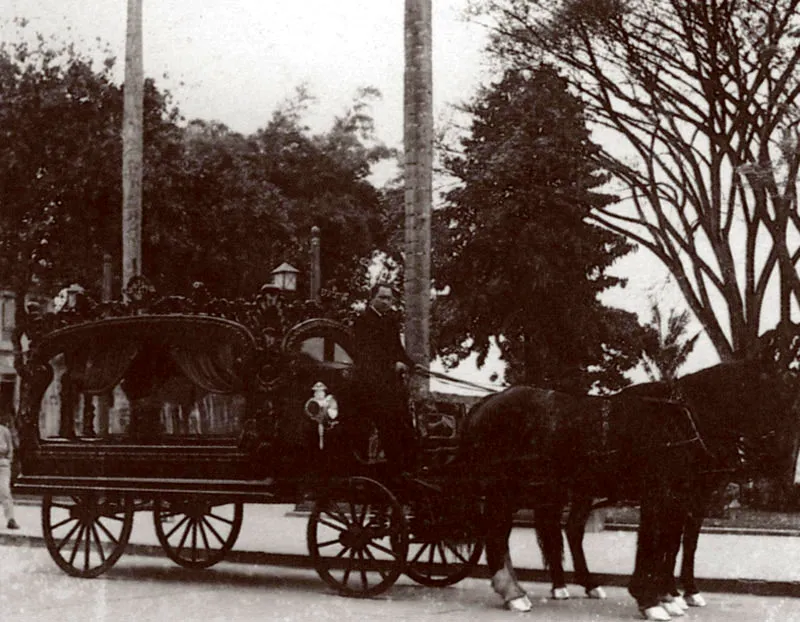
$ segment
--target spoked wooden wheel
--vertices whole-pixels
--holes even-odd
[[[364,477],[354,477],[331,489],[317,500],[308,522],[307,535],[308,548],[316,570],[323,580],[344,595],[361,597],[376,595],[391,587],[403,571],[408,548],[407,523],[401,506],[392,493],[380,483]]]
[[[179,499],[159,499],[154,500],[153,515],[156,534],[161,545],[168,556],[179,565],[189,568],[207,568],[223,560],[226,555],[233,547],[239,534],[243,518],[243,506],[242,502],[221,503],[208,499],[197,498]]]
[[[452,511],[457,503],[442,497],[436,499],[424,496],[409,505],[409,550],[405,572],[413,580],[423,585],[434,587],[445,587],[457,583],[468,576],[479,561],[483,550],[483,541],[469,525],[470,516],[460,516]]]
[[[44,495],[42,503],[42,522],[43,534],[48,551],[58,566],[68,574],[78,577],[89,578],[98,576],[113,566],[123,553],[128,542],[133,522],[133,501],[128,497],[90,493],[68,496]]]

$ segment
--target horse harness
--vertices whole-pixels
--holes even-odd
[[[680,402],[670,400],[642,397],[641,401],[664,404],[677,408],[684,413],[689,424],[690,436],[677,440],[667,440],[659,445],[665,448],[673,448],[684,447],[699,444],[703,452],[709,456],[713,455],[702,438],[690,409]],[[600,448],[587,451],[591,457],[607,458],[619,453],[622,449],[609,447],[610,416],[612,407],[612,400],[604,399],[599,410],[599,418],[597,422],[597,426]]]

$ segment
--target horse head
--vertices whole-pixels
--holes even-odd
[[[756,459],[770,466],[773,474],[793,477],[800,444],[800,324],[786,322],[779,325],[759,338],[754,357],[761,372],[761,382],[768,388],[762,395],[765,403],[761,410],[767,429],[762,430],[761,436],[756,438],[754,452]]]
[[[800,375],[796,369],[799,358],[790,356],[786,344],[800,345],[800,337],[788,339],[775,334],[768,334],[750,355],[742,359],[722,363],[684,376],[670,384],[659,382],[632,386],[625,389],[622,393],[678,401],[689,407],[701,436],[716,460],[716,468],[756,471],[765,475],[778,475],[794,465],[798,445],[800,402]]]

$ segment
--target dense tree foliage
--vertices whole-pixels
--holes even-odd
[[[567,82],[548,66],[534,71],[509,71],[467,107],[472,116],[471,134],[462,139],[463,155],[448,159],[448,169],[463,183],[447,194],[447,206],[436,214],[435,270],[437,288],[450,290],[435,303],[437,350],[454,360],[477,350],[482,361],[495,339],[509,368],[506,380],[583,391],[595,386],[609,390],[626,384],[621,372],[637,364],[640,349],[638,324],[633,314],[601,305],[597,294],[622,282],[605,273],[614,260],[632,250],[623,237],[585,221],[591,210],[606,206],[616,199],[598,191],[606,179],[591,161],[597,150],[586,128],[582,106],[567,90]]]
[[[245,137],[218,123],[199,120],[183,123],[169,96],[147,80],[145,98],[144,214],[143,267],[146,276],[173,292],[200,278],[216,293],[232,296],[254,291],[278,263],[287,259],[306,272],[308,239],[312,225],[322,228],[326,283],[347,283],[366,257],[386,240],[381,193],[367,181],[371,164],[392,154],[374,139],[367,104],[377,93],[365,89],[326,134],[312,135],[289,105],[275,113],[262,130]],[[119,258],[122,89],[110,81],[111,59],[98,71],[88,58],[67,46],[55,49],[52,42],[39,39],[38,47],[20,43],[5,46],[0,53],[0,117],[2,168],[0,175],[1,234],[0,245],[0,283],[20,282],[25,289],[37,280],[46,287],[77,280],[92,289],[98,286],[103,251]]]
[[[166,92],[149,79],[145,83],[142,271],[162,293],[184,293],[195,280],[203,281],[213,294],[230,297],[253,294],[277,265],[286,260],[300,269],[302,293],[308,291],[310,229],[316,224],[322,231],[323,286],[359,296],[366,277],[364,264],[388,239],[386,210],[397,207],[367,180],[372,164],[393,154],[374,138],[368,104],[379,93],[369,88],[357,93],[351,108],[336,118],[330,131],[316,135],[302,124],[303,97],[277,110],[262,129],[247,137],[215,122],[197,120],[186,123]],[[0,286],[13,289],[21,301],[32,289],[50,295],[68,283],[78,282],[99,298],[103,255],[109,252],[115,267],[121,264],[121,164],[122,88],[111,81],[112,58],[98,65],[73,47],[39,37],[33,42],[7,43],[0,47],[0,258]],[[122,285],[117,274],[113,295],[119,295]]]
[[[505,66],[534,67],[543,61],[556,64],[585,103],[590,120],[609,137],[597,159],[614,175],[628,201],[594,211],[594,218],[651,251],[674,276],[692,312],[701,323],[722,360],[743,356],[756,347],[759,332],[778,321],[788,322],[800,303],[800,216],[795,195],[800,159],[800,9],[799,0],[712,0],[701,2],[674,0],[473,0],[472,5],[494,31],[490,49]]]
[[[4,139],[0,143],[0,282],[25,290],[35,277],[46,278],[54,257],[64,257],[63,265],[74,267],[95,255],[104,238],[100,229],[104,228],[109,206],[119,194],[113,156],[119,149],[118,133],[109,131],[121,110],[119,91],[108,79],[109,64],[96,72],[91,63],[68,48],[53,49],[41,38],[36,46],[20,44],[0,50],[0,134]],[[67,269],[63,276],[68,279],[72,276]]]

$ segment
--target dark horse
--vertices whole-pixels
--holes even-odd
[[[796,404],[800,389],[800,380],[794,372],[782,371],[773,360],[761,358],[717,365],[686,376],[672,383],[650,383],[630,386],[618,395],[675,399],[690,409],[700,434],[709,451],[708,459],[701,464],[673,510],[680,528],[672,533],[667,552],[668,575],[664,579],[670,594],[682,603],[702,607],[705,603],[695,582],[694,563],[701,525],[707,513],[713,493],[737,474],[784,477],[793,475],[797,454],[798,422]],[[565,531],[576,566],[576,581],[590,590],[597,585],[586,565],[582,544],[585,524],[592,506],[593,497],[607,496],[598,490],[573,498]],[[556,512],[545,511],[536,516],[537,528],[546,562],[550,566],[554,584],[564,583],[561,554],[560,509]],[[682,539],[683,551],[680,578],[683,594],[679,591],[673,573]]]
[[[585,396],[579,397],[520,385],[483,399],[470,410],[462,424],[457,463],[465,466],[484,486],[484,521],[487,561],[492,577],[492,586],[510,609],[527,611],[532,605],[513,574],[508,545],[514,511],[522,507],[563,508],[570,495],[634,495],[642,500],[642,518],[634,570],[629,589],[643,612],[657,607],[666,588],[658,580],[665,572],[663,551],[671,540],[670,509],[702,462],[706,459],[704,447],[686,407],[659,400],[625,396],[605,398]],[[554,526],[560,540],[560,525]]]

